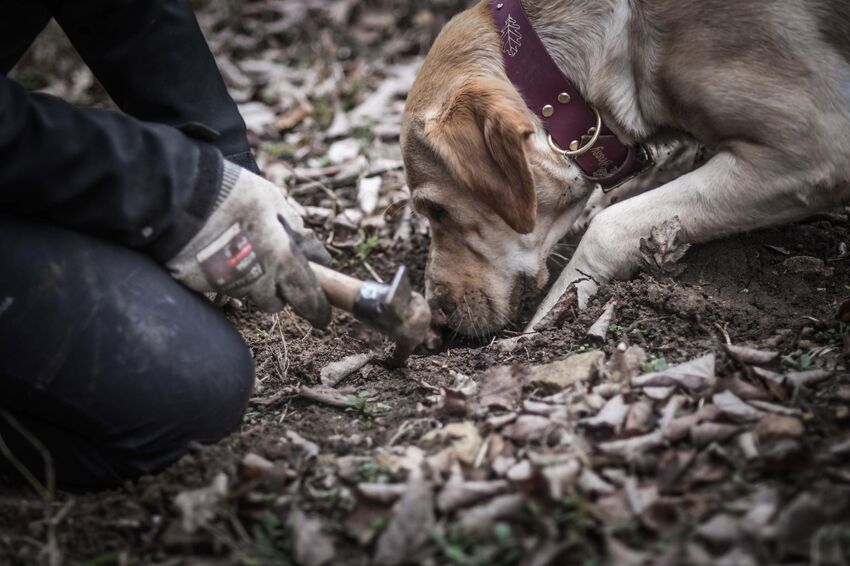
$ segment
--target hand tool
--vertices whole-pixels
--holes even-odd
[[[408,357],[425,339],[431,322],[431,311],[424,297],[412,289],[404,266],[399,267],[390,284],[360,280],[311,261],[310,266],[316,275],[322,288],[332,305],[353,314],[357,319],[385,334],[396,342],[395,350],[389,359],[384,361],[391,367],[402,367]]]

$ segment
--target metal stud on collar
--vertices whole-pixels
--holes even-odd
[[[568,158],[575,157],[582,155],[591,149],[597,141],[600,135],[602,122],[600,113],[595,108],[591,108],[596,116],[596,126],[592,129],[593,131],[591,139],[585,145],[573,150],[574,149],[567,150],[560,148],[553,139],[551,134],[548,134],[548,144],[552,150]],[[579,142],[575,141],[572,143],[576,144]],[[571,148],[574,146],[571,143]]]

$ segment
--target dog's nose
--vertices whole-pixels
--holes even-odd
[[[432,312],[432,316],[431,320],[433,326],[438,328],[447,326],[449,318],[456,308],[455,304],[447,297],[433,297],[428,301]]]

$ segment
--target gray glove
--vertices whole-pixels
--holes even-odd
[[[305,252],[315,261],[325,264],[330,257],[312,232],[304,227],[301,217],[286,200],[278,187],[247,170],[225,161],[222,188],[214,210],[200,231],[167,265],[173,276],[191,289],[202,292],[215,291],[235,298],[248,297],[266,312],[279,312],[286,304],[316,327],[326,327],[331,318],[331,307],[306,259]]]

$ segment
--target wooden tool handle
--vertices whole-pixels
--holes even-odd
[[[355,300],[363,283],[362,281],[316,263],[310,261],[310,266],[317,277],[322,288],[332,305],[348,312],[352,312]]]

